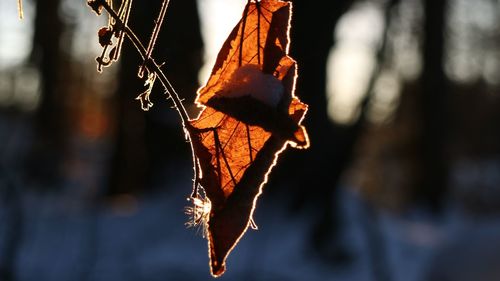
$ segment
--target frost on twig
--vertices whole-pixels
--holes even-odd
[[[138,77],[142,79],[146,76],[145,82],[146,90],[140,94],[135,98],[141,102],[141,108],[147,111],[153,105],[149,98],[157,76],[165,88],[167,93],[172,99],[184,126],[188,123],[189,118],[177,94],[166,77],[151,57],[169,4],[169,0],[163,0],[159,15],[155,22],[155,26],[146,49],[145,47],[128,25],[132,4],[132,0],[124,0],[116,13],[112,6],[112,0],[88,0],[87,3],[96,14],[100,15],[104,9],[109,15],[108,25],[101,28],[98,32],[99,42],[103,48],[101,55],[96,58],[98,65],[98,71],[101,72],[103,67],[110,66],[112,62],[118,60],[125,36],[129,37],[135,47],[141,56],[143,61],[138,70]]]
[[[107,26],[101,28],[98,32],[99,43],[103,48],[101,55],[96,58],[98,65],[98,71],[102,73],[102,68],[111,65],[113,61],[117,61],[120,55],[126,33],[125,33],[124,29],[128,22],[132,5],[132,0],[124,0],[120,6],[116,14],[116,18],[110,15]],[[100,15],[105,7],[107,11],[112,10],[112,0],[88,0],[87,3],[97,15]]]
[[[147,50],[137,36],[127,24],[130,13],[131,5],[131,0],[127,1],[129,4],[125,10],[124,2],[117,13],[111,5],[111,0],[88,0],[87,3],[99,16],[104,9],[109,14],[109,22],[107,27],[101,29],[99,33],[99,40],[103,47],[103,54],[96,59],[98,63],[98,71],[102,70],[102,66],[108,66],[111,62],[112,52],[116,52],[116,47],[111,50],[108,57],[105,56],[107,50],[113,43],[112,41],[113,37],[120,37],[116,34],[123,34],[127,36],[144,61],[142,67],[148,74],[145,84],[148,88],[137,97],[140,102],[143,109],[145,108],[149,109],[152,105],[149,97],[156,78],[160,81],[168,97],[173,102],[174,106],[180,117],[183,129],[186,133],[186,138],[192,146],[191,137],[196,133],[194,128],[189,123],[190,119],[184,106],[175,89],[160,68],[160,67],[151,56],[161,24],[165,15],[165,11],[168,5],[169,0],[163,0],[162,8],[160,12],[159,18],[156,22],[156,27]],[[197,180],[199,170],[197,164],[194,168],[195,176]],[[193,160],[196,164],[196,159],[193,152]],[[124,14],[127,18],[122,18]],[[149,75],[154,72],[154,76]]]
[[[154,86],[154,83],[156,79],[156,73],[148,71],[148,77],[145,82],[144,86],[147,86],[146,90],[136,97],[137,98],[135,99],[140,101],[142,110],[147,111],[153,106],[153,104],[150,100],[150,95]]]
[[[201,234],[205,239],[207,236],[208,226],[208,222],[211,209],[211,203],[207,196],[202,188],[198,188],[195,194],[186,200],[191,201],[192,206],[185,207],[185,214],[188,215],[189,219],[185,224],[188,228],[197,228],[197,231],[201,230]]]
[[[154,49],[159,33],[160,30],[164,20],[168,6],[170,1],[168,0],[164,0],[161,7],[160,12],[156,21],[155,20],[155,25],[146,51],[146,55],[144,58],[143,63],[140,67],[138,72],[138,76],[142,78],[144,75],[144,73],[146,65],[146,61],[150,59]]]
[[[143,79],[145,71],[148,73],[147,78],[144,85],[148,87],[145,92],[141,93],[136,99],[141,101],[141,107],[144,111],[148,111],[153,104],[150,100],[150,95],[156,79],[156,72],[151,72],[147,69],[146,64],[151,58],[159,33],[161,27],[169,4],[169,0],[164,0],[157,19],[147,48],[145,57],[143,58],[143,62],[138,71],[138,77]]]

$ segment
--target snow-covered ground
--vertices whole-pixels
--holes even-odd
[[[113,201],[94,205],[87,199],[89,186],[98,186],[107,157],[105,145],[78,141],[73,144],[80,149],[71,163],[80,167],[64,182],[62,191],[41,193],[28,189],[22,191],[22,234],[15,264],[16,281],[118,281],[211,280],[208,265],[207,245],[199,230],[186,228],[185,223],[188,219],[183,208],[188,205],[186,197],[190,194],[192,171],[188,162],[180,163],[173,169],[165,171],[165,181],[157,184],[156,192],[140,197],[120,197]],[[352,258],[347,262],[336,264],[323,258],[312,249],[309,236],[316,214],[307,208],[293,214],[287,211],[289,202],[263,192],[254,218],[260,230],[249,230],[227,260],[227,272],[219,280],[258,281],[285,280],[406,281],[498,281],[500,269],[500,220],[495,216],[476,215],[464,209],[458,200],[449,203],[445,213],[439,219],[415,209],[402,215],[368,207],[352,187],[343,187],[340,193],[341,215],[344,225],[340,241]],[[9,211],[9,204],[0,203],[0,250],[6,249],[7,234],[12,221]],[[12,151],[3,150],[2,161],[15,162],[16,156]],[[27,145],[15,138],[9,141],[16,147]],[[9,131],[8,124],[0,123],[1,132]],[[21,187],[24,183],[22,178],[16,178],[14,174],[14,181]],[[104,149],[98,153],[89,153],[88,149],[98,149]],[[455,183],[475,180],[459,178]],[[387,274],[386,280],[381,280],[380,272]],[[0,264],[6,259],[0,251]],[[18,130],[29,130],[18,126]],[[467,175],[467,171],[457,170]]]
[[[23,195],[24,215],[24,234],[16,265],[18,280],[28,281],[87,280],[103,281],[118,280],[210,280],[208,265],[207,246],[200,230],[186,229],[185,198],[189,191],[189,174],[185,173],[167,184],[166,189],[174,192],[161,192],[138,199],[125,198],[121,207],[116,203],[92,210],[88,206],[75,203],[58,195],[27,193]],[[376,280],[373,275],[373,258],[366,225],[374,216],[367,217],[362,201],[352,192],[345,190],[341,194],[344,213],[345,228],[341,237],[352,256],[352,262],[336,266],[323,260],[310,249],[308,235],[311,225],[311,214],[307,211],[293,215],[286,213],[286,205],[266,200],[265,194],[256,213],[257,231],[249,230],[228,259],[228,270],[221,280],[342,280],[363,281]],[[450,258],[460,259],[460,247],[445,246],[460,243],[460,238],[464,232],[473,240],[475,236],[494,238],[494,233],[500,233],[500,227],[493,228],[489,222],[472,223],[454,213],[439,221],[416,215],[403,217],[377,212],[375,224],[371,224],[379,234],[384,249],[374,256],[386,259],[391,279],[405,281],[427,280],[425,275],[435,254],[445,255],[436,261],[440,268],[453,267]],[[446,247],[455,252],[450,257],[446,253]],[[470,230],[489,229],[477,234]],[[467,244],[477,244],[482,241],[471,240]]]

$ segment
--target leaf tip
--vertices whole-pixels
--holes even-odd
[[[214,249],[214,245],[211,242],[210,236],[209,238],[209,255],[210,259],[209,264],[210,270],[210,274],[215,278],[221,277],[225,272],[226,270],[225,257],[221,259],[216,253]]]

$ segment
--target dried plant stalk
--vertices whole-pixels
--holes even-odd
[[[18,0],[17,5],[18,3],[18,13],[19,19],[23,19],[24,18],[23,9],[23,5],[22,0]]]
[[[113,20],[115,25],[121,27],[121,31],[125,33],[141,56],[144,61],[145,68],[154,73],[164,88],[167,95],[171,99],[178,114],[181,120],[181,123],[185,133],[186,140],[190,142],[194,166],[193,164],[194,173],[193,194],[196,194],[195,190],[197,190],[199,175],[200,172],[194,152],[191,136],[197,133],[197,130],[189,122],[190,119],[184,106],[178,94],[157,63],[151,57],[151,52],[148,57],[148,51],[144,46],[132,29],[123,22],[120,17],[113,9],[111,5],[105,0],[88,0],[87,4],[99,15],[103,9],[106,11]],[[169,0],[163,0],[162,9],[158,20],[157,20],[155,29],[158,29],[166,13],[162,10],[166,10]],[[153,45],[150,49],[154,48],[154,41]],[[156,38],[150,39],[156,41]]]
[[[167,9],[170,1],[168,0],[164,0],[162,4],[158,18],[155,22],[155,26],[154,27],[153,32],[148,45],[147,50],[145,61],[151,58],[152,53],[156,44],[157,39],[166,14]],[[142,78],[144,75],[145,68],[145,64],[143,64],[139,69],[138,76]]]

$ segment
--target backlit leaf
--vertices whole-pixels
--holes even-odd
[[[197,119],[191,121],[189,128],[198,172],[195,187],[202,186],[207,198],[202,201],[210,203],[209,214],[206,219],[211,271],[214,276],[219,276],[225,272],[225,261],[229,253],[247,229],[253,222],[252,217],[256,202],[271,169],[275,165],[278,155],[289,144],[294,147],[305,148],[310,144],[304,127],[300,124],[308,108],[294,94],[297,71],[296,62],[288,56],[291,3],[275,0],[263,0],[259,2],[249,2],[245,8],[242,18],[233,30],[222,47],[207,84],[198,91],[197,103],[204,108]]]

